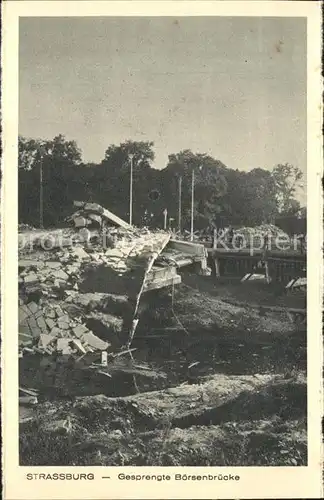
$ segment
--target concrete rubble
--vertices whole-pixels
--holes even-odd
[[[97,369],[109,373],[109,365],[101,355],[102,351],[112,355],[116,349],[125,349],[127,355],[138,321],[139,303],[147,281],[151,285],[153,264],[170,239],[170,235],[162,231],[152,232],[146,229],[133,228],[113,214],[97,204],[77,202],[78,212],[69,219],[75,226],[73,230],[65,230],[65,239],[61,240],[61,246],[54,245],[50,250],[44,249],[43,242],[52,234],[58,235],[57,231],[33,232],[33,245],[21,248],[19,262],[19,357],[22,365],[26,356],[37,355],[48,357],[59,356],[66,361],[82,358],[89,367],[93,365],[94,354],[105,362],[97,364]],[[91,238],[85,239],[82,235],[86,227],[89,231]],[[70,246],[66,237],[70,235]]]

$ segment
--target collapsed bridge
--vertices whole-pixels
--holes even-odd
[[[68,363],[75,368],[84,372],[84,377],[95,376],[111,378],[113,372],[139,372],[147,374],[146,367],[137,368],[132,361],[131,346],[141,312],[141,299],[144,294],[180,283],[181,278],[177,271],[180,267],[191,265],[197,272],[208,274],[206,249],[201,245],[172,240],[170,234],[164,231],[151,231],[132,227],[98,204],[76,202],[79,211],[70,218],[75,228],[49,231],[30,231],[19,234],[19,349],[21,386],[39,387],[43,384],[56,387],[68,384],[68,380],[57,377],[58,365]],[[101,312],[93,315],[93,309],[99,305]]]

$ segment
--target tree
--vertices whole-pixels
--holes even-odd
[[[19,189],[19,221],[38,225],[39,215],[40,174],[42,170],[44,201],[44,225],[55,225],[59,222],[62,223],[67,214],[71,211],[72,204],[77,187],[81,185],[77,170],[80,166],[81,158],[81,152],[76,143],[65,139],[63,135],[57,135],[53,140],[29,139],[19,136],[18,145]]]
[[[22,136],[18,136],[18,167],[27,170],[31,170],[37,163],[40,159],[41,156],[44,161],[47,157],[53,161],[64,162],[68,165],[72,166],[81,164],[81,151],[78,147],[75,141],[67,141],[63,135],[60,134],[51,140],[37,139],[29,139]]]
[[[154,144],[153,142],[145,141],[135,141],[127,140],[118,146],[114,145],[110,145],[105,152],[105,157],[103,163],[113,168],[117,168],[119,170],[127,169],[129,163],[130,155],[133,155],[133,163],[136,169],[150,168],[155,156],[153,148]]]
[[[32,139],[28,139],[22,136],[18,136],[18,169],[30,170],[34,167],[41,150],[42,141],[38,139],[39,140]]]
[[[43,152],[45,156],[49,156],[52,161],[66,162],[66,164],[71,166],[80,165],[82,158],[82,154],[75,141],[73,140],[68,141],[61,133],[52,140],[48,140],[44,141],[43,148]]]
[[[98,186],[97,190],[98,202],[108,207],[125,220],[129,218],[129,200],[130,178],[131,156],[132,154],[133,172],[133,220],[135,224],[139,224],[147,207],[149,200],[148,195],[150,191],[150,185],[154,185],[154,170],[151,166],[155,156],[153,148],[154,142],[134,141],[128,140],[118,145],[110,145],[105,152],[105,158],[95,170],[94,179]]]
[[[300,169],[290,164],[286,163],[287,164],[279,164],[275,166],[272,172],[276,190],[276,195],[279,212],[283,214],[287,213],[288,214],[299,209],[294,198],[297,189],[301,186],[301,182],[303,175]]]

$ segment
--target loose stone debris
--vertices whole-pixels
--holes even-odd
[[[63,364],[78,364],[82,361],[82,368],[95,369],[97,373],[109,375],[109,370],[116,368],[109,361],[116,351],[121,350],[125,358],[131,356],[130,346],[138,323],[138,311],[142,294],[147,282],[149,290],[156,277],[157,270],[152,269],[154,262],[170,239],[170,234],[160,231],[152,233],[146,229],[135,229],[107,210],[96,204],[90,203],[74,202],[79,209],[69,220],[75,224],[74,234],[68,231],[58,233],[54,232],[32,233],[32,248],[23,247],[19,261],[19,359],[23,366],[27,357],[38,355],[43,357],[41,364],[46,365],[43,359],[57,362],[58,356]],[[44,251],[44,242],[55,233],[56,243],[60,239],[61,246],[53,245],[52,250]],[[173,268],[167,277],[173,284],[178,278]],[[100,306],[101,312],[92,313],[92,308]],[[89,228],[88,238],[84,238],[84,228]],[[125,371],[131,373],[131,367],[125,362]],[[98,336],[93,330],[104,332]],[[21,369],[22,378],[26,371]]]

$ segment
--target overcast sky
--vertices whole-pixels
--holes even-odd
[[[20,20],[20,106],[19,133],[28,137],[51,138],[60,133],[71,139],[75,139],[82,150],[84,162],[99,162],[109,144],[118,144],[126,139],[154,141],[156,154],[155,168],[164,168],[169,154],[188,148],[196,152],[207,152],[230,167],[247,170],[257,167],[270,169],[277,163],[288,162],[298,166],[306,173],[306,20],[298,18],[235,18],[231,17],[131,18],[25,18]]]

